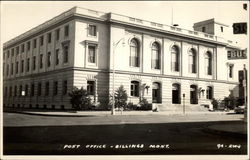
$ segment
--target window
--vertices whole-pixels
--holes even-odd
[[[51,43],[51,33],[48,33],[47,36],[47,42],[50,43]]]
[[[18,96],[17,95],[17,86],[15,86],[14,89],[14,97]]]
[[[59,63],[59,49],[56,49],[56,52],[55,57],[56,55],[55,60],[55,65],[58,65]]]
[[[5,93],[4,91],[5,98],[8,94],[8,90],[6,86],[5,89]]]
[[[95,91],[94,92],[95,88],[95,81],[87,81],[87,91],[88,95],[94,95]]]
[[[67,93],[67,80],[64,80],[63,83],[63,95],[66,95]]]
[[[11,75],[13,75],[14,65],[15,64],[11,63]]]
[[[28,96],[28,89],[29,87],[26,83],[25,88],[25,96]]]
[[[229,65],[229,78],[233,78],[233,65]]]
[[[151,64],[153,69],[160,69],[160,49],[159,44],[155,42],[155,43],[152,44],[152,57]]]
[[[30,58],[28,58],[27,61],[26,71],[28,72],[30,68]]]
[[[49,94],[49,82],[46,82],[45,87],[45,95],[48,96]]]
[[[60,38],[60,29],[57,29],[56,32],[56,40],[59,40]]]
[[[43,68],[43,54],[40,54],[40,61],[39,59],[40,63],[40,68]]]
[[[19,46],[17,46],[16,49],[16,54],[19,54]],[[13,50],[13,56],[14,54],[14,48]]]
[[[91,36],[96,36],[97,34],[97,27],[94,25],[89,25],[88,30],[88,34]]]
[[[69,36],[69,26],[68,25],[64,27],[64,36],[67,37]]]
[[[16,62],[16,68],[15,69],[17,75],[18,73],[18,68],[19,62]]]
[[[175,83],[175,84],[172,85],[172,103],[175,104],[180,104],[181,103],[180,94],[180,85]]]
[[[38,84],[37,93],[38,96],[42,96],[41,95],[42,91],[41,93],[42,89],[42,83],[39,82]]]
[[[212,54],[209,52],[207,52],[205,56],[205,73],[208,75],[212,75]]]
[[[32,67],[34,71],[36,68],[36,56],[33,56],[33,64],[32,62],[33,66],[34,67]]]
[[[96,63],[96,47],[94,46],[88,45],[88,62],[91,63]]]
[[[53,87],[53,94],[56,95],[57,95],[58,89],[58,83],[59,82],[55,81]]]
[[[206,32],[206,27],[202,27],[202,32]]]
[[[24,50],[24,44],[22,44],[21,47],[21,51],[23,54]]]
[[[35,38],[33,41],[33,48],[36,48],[37,44],[37,40]]]
[[[7,64],[7,77],[9,74],[9,64]]]
[[[172,62],[171,65],[172,71],[174,71],[178,72],[179,70],[179,50],[177,46],[173,46],[171,50],[171,58]]]
[[[223,27],[221,25],[220,29],[221,27],[221,32],[223,32]]]
[[[40,38],[40,46],[44,46],[43,45],[44,41],[43,43],[44,40],[42,35]]]
[[[12,97],[12,87],[10,87],[9,90],[9,96]]]
[[[198,89],[197,85],[190,85],[190,104],[198,104],[198,92],[197,87]]]
[[[22,85],[20,85],[19,88],[19,96],[22,96]]]
[[[139,44],[137,40],[136,39],[132,39],[130,43],[130,66],[135,67],[139,67]]]
[[[139,82],[135,81],[131,81],[130,95],[135,97],[139,97]]]
[[[27,49],[29,52],[30,48],[30,42],[31,41],[27,42]]]
[[[21,63],[21,73],[23,73],[24,69],[24,60],[22,60]]]
[[[194,49],[191,49],[189,52],[189,72],[192,73],[196,73],[196,63],[197,65],[196,61],[197,57],[196,59],[196,53]]]
[[[206,93],[206,98],[208,99],[212,99],[213,97],[213,88],[211,86],[207,86]]]
[[[10,54],[9,50],[8,52],[7,50],[7,58],[9,58]],[[13,52],[14,55],[14,49],[13,47],[11,51]]]
[[[47,67],[50,67],[51,65],[51,52],[48,52],[47,57]]]
[[[3,75],[5,75],[5,63],[3,63]]]
[[[34,92],[35,88],[34,84],[31,84],[31,96],[34,96]]]
[[[66,63],[68,62],[68,58],[69,46],[68,45],[64,45],[63,48],[63,62]]]

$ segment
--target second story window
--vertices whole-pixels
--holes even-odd
[[[189,72],[192,73],[196,73],[196,61],[197,57],[196,59],[196,53],[194,49],[192,48],[189,52]]]
[[[229,78],[233,78],[233,68],[234,66],[233,65],[229,65]]]
[[[202,32],[206,32],[206,27],[202,27]]]
[[[31,41],[27,42],[27,49],[29,52],[30,48],[30,42]]]
[[[139,67],[139,44],[137,40],[136,39],[132,39],[130,43],[130,66],[135,67]]]
[[[64,27],[64,36],[67,37],[69,36],[69,25],[68,25]]]
[[[40,46],[43,46],[44,40],[43,36],[41,36],[40,39]]]
[[[16,68],[15,69],[17,75],[18,73],[18,67],[19,63],[17,61],[16,63]]]
[[[24,69],[24,60],[22,60],[21,63],[21,73],[23,73]]]
[[[58,41],[60,38],[60,29],[57,29],[56,32],[56,40]]]
[[[51,65],[51,52],[48,52],[47,57],[47,67],[50,67]]]
[[[160,69],[160,48],[158,43],[154,42],[152,45],[152,54],[151,63],[151,67],[154,69]]]
[[[96,46],[88,45],[88,62],[91,63],[96,63]]]
[[[21,47],[21,51],[23,54],[24,50],[24,44],[22,44]]]
[[[16,49],[16,54],[19,54],[19,46],[17,46]],[[14,48],[13,50],[13,56],[14,54]]]
[[[35,38],[33,41],[33,48],[36,48],[37,44],[37,40]]]
[[[69,45],[67,44],[68,45],[64,45],[63,48],[63,61],[64,63],[68,63],[68,59],[69,49]]]
[[[171,65],[172,71],[178,72],[179,70],[179,48],[177,46],[173,46],[171,49]]]
[[[212,56],[211,52],[207,52],[205,55],[205,73],[208,75],[212,75]]]
[[[50,43],[51,43],[51,33],[48,33],[47,36],[47,42]]]
[[[11,75],[13,75],[14,65],[15,64],[11,63]]]
[[[28,58],[27,61],[26,68],[27,73],[28,72],[30,68],[30,58]]]
[[[43,68],[43,54],[40,54],[40,58],[39,62],[40,64],[40,68]]]
[[[56,49],[55,60],[55,65],[58,65],[59,63],[59,49]]]
[[[88,28],[88,35],[92,36],[96,36],[97,34],[97,27],[94,25],[89,25]]]
[[[7,73],[6,73],[8,77],[9,73],[9,64],[7,64]]]
[[[34,67],[32,67],[34,71],[36,68],[36,56],[33,56],[33,64],[32,62],[33,66]]]

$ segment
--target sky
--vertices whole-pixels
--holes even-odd
[[[248,1],[1,1],[1,44],[27,31],[67,10],[75,6],[106,12],[111,12],[156,22],[171,25],[172,21],[172,8],[173,10],[173,23],[178,24],[180,28],[183,28],[193,30],[193,23],[209,19],[214,18],[218,21],[229,25],[232,30],[232,23],[243,22],[247,22],[249,18],[249,5]],[[233,35],[232,39],[240,42],[241,46],[248,46],[247,35]],[[248,11],[243,9],[243,3],[248,3]]]

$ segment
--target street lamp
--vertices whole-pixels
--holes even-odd
[[[115,79],[114,80],[115,74],[115,69],[114,71],[115,63],[115,50],[118,45],[123,39],[124,41],[124,38],[121,38],[120,40],[115,43],[114,41],[113,44],[113,57],[112,55],[113,61],[113,73],[112,71],[113,75],[113,96],[112,94],[113,97],[112,98],[113,100],[111,112],[111,115],[115,115],[115,91],[114,87],[115,89],[114,85]],[[124,45],[125,44],[123,40],[123,44]]]

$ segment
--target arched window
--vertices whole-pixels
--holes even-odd
[[[205,56],[205,71],[207,75],[212,75],[212,56],[211,52],[207,52]]]
[[[207,86],[206,93],[206,98],[208,99],[212,99],[213,97],[213,87],[209,86]]]
[[[178,84],[173,84],[172,87],[172,103],[175,104],[180,104],[180,85]]]
[[[171,50],[171,61],[172,59],[171,64],[172,71],[177,71],[178,73],[179,69],[179,50],[177,46],[173,46]]]
[[[137,81],[131,81],[131,85],[130,92],[131,94],[130,95],[135,97],[139,97],[139,82]]]
[[[137,40],[136,39],[132,39],[130,43],[130,66],[137,67],[139,67],[139,44]]]
[[[189,54],[189,72],[192,73],[196,73],[196,70],[197,66],[196,68],[197,61],[196,63],[197,59],[196,56],[197,58],[196,53],[194,49],[190,49]]]
[[[160,103],[161,101],[161,84],[157,82],[154,82],[152,86],[152,102],[155,103]]]
[[[151,62],[152,68],[155,69],[160,69],[160,45],[158,43],[154,42],[152,45],[152,53],[151,58],[152,56]]]

